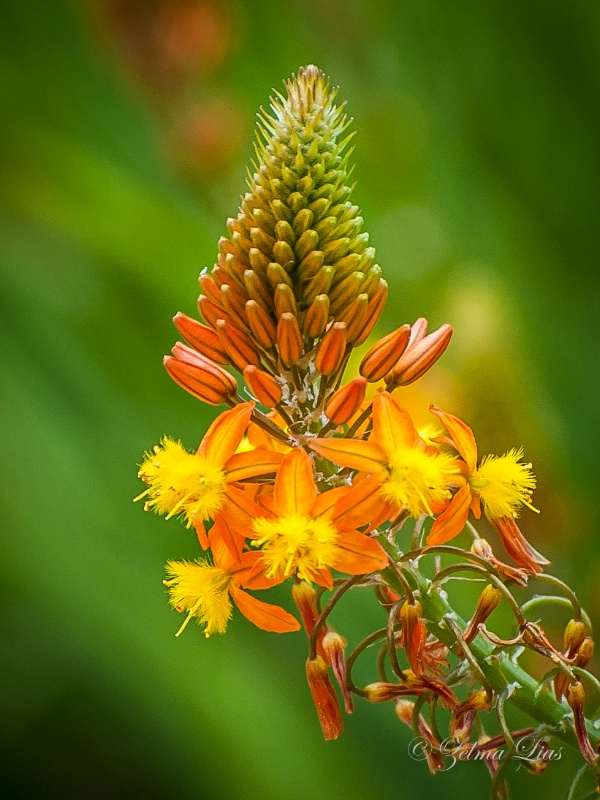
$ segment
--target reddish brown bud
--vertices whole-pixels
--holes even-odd
[[[233,377],[221,367],[208,360],[194,350],[178,342],[172,349],[173,356],[165,356],[163,363],[171,378],[179,385],[191,394],[204,402],[214,405],[219,405],[225,403],[237,394],[237,384]]]
[[[464,640],[467,644],[473,640],[477,634],[479,625],[485,622],[492,612],[499,604],[502,597],[502,592],[496,586],[489,584],[484,589],[478,599],[476,610],[463,635]]]
[[[226,365],[230,363],[229,358],[222,346],[218,336],[213,329],[186,315],[178,311],[173,320],[175,325],[180,334],[184,337],[187,342],[203,356],[220,365]]]
[[[407,657],[413,673],[418,676],[423,675],[424,670],[423,667],[424,647],[427,636],[427,630],[422,618],[422,608],[420,602],[411,603],[407,600],[401,608],[399,614],[402,626],[403,637],[403,641]]]
[[[406,671],[406,680],[396,684],[384,682],[377,682],[367,685],[364,689],[366,699],[371,702],[382,702],[412,695],[419,696],[427,692],[434,692],[440,699],[443,705],[447,708],[453,710],[457,707],[458,701],[453,692],[442,681],[422,676],[416,676],[410,671]]]
[[[459,703],[450,721],[449,728],[449,732],[451,736],[461,741],[470,738],[475,717],[478,711],[488,711],[491,707],[491,698],[485,690],[477,690],[463,701]]]
[[[307,678],[325,740],[337,739],[343,729],[343,721],[337,696],[329,678],[327,667],[322,657],[318,656],[314,660],[310,659],[306,661],[306,670]]]
[[[346,647],[347,642],[338,632],[329,627],[322,640],[322,648],[327,661],[332,668],[341,691],[344,698],[346,713],[352,713],[353,709],[353,701],[346,684],[346,665],[344,648]]]
[[[569,683],[566,692],[566,698],[569,705],[573,711],[575,731],[580,751],[587,762],[591,765],[597,761],[597,755],[591,745],[587,731],[584,713],[585,692],[582,684],[579,680]]]
[[[322,375],[332,375],[338,370],[342,363],[346,352],[346,323],[334,323],[328,330],[318,346],[315,358],[315,367]]]
[[[326,328],[329,317],[329,297],[325,294],[321,294],[316,297],[306,311],[302,324],[302,329],[307,336],[314,339],[322,336]]]
[[[273,408],[280,402],[282,394],[280,386],[272,375],[251,365],[244,367],[243,374],[244,378],[250,390],[259,402],[268,408]]]
[[[453,332],[450,325],[444,324],[435,331],[414,343],[409,345],[392,370],[387,381],[390,387],[404,386],[414,382],[427,372],[441,356],[447,347]]]
[[[300,581],[292,586],[292,597],[300,613],[305,628],[309,636],[313,633],[314,627],[319,615],[316,602],[316,593],[314,589],[304,581]]]
[[[249,364],[256,366],[260,365],[260,357],[253,344],[249,336],[234,326],[234,325],[223,320],[218,320],[216,329],[221,343],[228,355],[232,363],[241,371]]]
[[[385,376],[392,368],[404,351],[408,343],[410,334],[410,326],[406,324],[384,337],[374,344],[367,353],[360,364],[359,371],[369,382],[376,382]]]
[[[527,573],[523,570],[503,563],[496,558],[488,541],[478,536],[473,542],[471,549],[473,553],[484,558],[505,578],[514,581],[522,586],[526,586],[528,577]]]
[[[292,314],[288,312],[282,314],[277,325],[277,342],[281,360],[285,366],[289,368],[299,360],[302,354],[303,348],[302,336],[298,324],[296,317]]]
[[[417,755],[426,759],[428,764],[429,770],[432,775],[438,771],[444,769],[444,760],[441,754],[433,752],[440,744],[436,739],[431,729],[422,715],[419,713],[418,722],[418,726],[421,737],[425,740],[420,746],[421,748]],[[399,720],[408,726],[412,728],[415,703],[409,700],[402,698],[395,700],[395,713]]]
[[[506,549],[509,554],[518,565],[527,571],[534,574],[543,572],[543,566],[550,564],[550,562],[534,549],[527,541],[523,535],[514,519],[510,518],[505,518],[497,519],[495,518],[490,520],[498,532]]]
[[[367,312],[354,340],[354,346],[358,347],[364,343],[370,335],[379,319],[387,298],[388,290],[388,284],[384,279],[380,279],[379,286],[375,293],[369,299]]]
[[[335,425],[341,425],[349,421],[358,411],[364,399],[366,390],[367,382],[365,378],[361,377],[357,377],[337,390],[330,398],[325,407],[325,414]]]

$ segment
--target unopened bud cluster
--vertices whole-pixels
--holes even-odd
[[[516,521],[523,508],[533,511],[534,474],[521,449],[481,457],[473,430],[460,418],[432,404],[430,410],[439,427],[433,434],[419,431],[402,401],[403,388],[421,378],[445,352],[453,331],[447,323],[431,331],[423,317],[369,343],[389,292],[352,196],[349,122],[322,72],[311,66],[301,69],[259,117],[256,155],[237,217],[229,220],[214,267],[200,274],[199,320],[178,312],[174,321],[182,340],[163,363],[173,380],[202,402],[226,406],[192,452],[167,436],[146,455],[140,469],[147,509],[182,520],[197,536],[200,556],[194,561],[168,561],[166,583],[172,608],[185,615],[179,633],[195,618],[207,636],[224,632],[235,608],[261,630],[283,633],[305,629],[309,642],[306,676],[324,736],[337,739],[356,699],[391,704],[398,719],[423,738],[432,773],[446,766],[436,709],[443,707],[449,736],[487,751],[514,748],[518,737],[553,730],[579,747],[591,770],[598,773],[598,736],[585,720],[584,701],[592,678],[586,669],[594,651],[591,624],[571,589],[544,572],[550,562],[529,544]],[[382,617],[379,627],[349,651],[346,638],[331,625],[330,613],[351,589],[368,593]],[[561,645],[554,644],[538,614],[543,602],[573,607]],[[517,659],[528,650],[549,667],[535,694]],[[261,592],[288,581],[298,616],[262,599]],[[480,588],[467,621],[452,607],[452,594],[465,588],[464,579]],[[365,687],[355,683],[355,663],[374,651],[377,673]],[[511,702],[532,715],[532,727],[511,732],[505,705]],[[498,606],[513,615],[513,636],[500,638],[492,628]],[[482,538],[472,524],[484,515],[497,534],[498,546]],[[364,345],[358,376],[343,377],[351,351]],[[542,755],[528,766],[533,775],[546,768]],[[543,596],[544,581],[551,581],[553,594]],[[510,563],[494,553],[503,545]],[[533,584],[534,598],[519,596]]]

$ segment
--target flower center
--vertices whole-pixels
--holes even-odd
[[[446,454],[431,455],[415,447],[404,447],[396,450],[390,459],[387,478],[380,489],[385,499],[394,503],[401,509],[407,509],[412,517],[417,517],[423,513],[432,514],[432,507],[443,503],[451,497],[448,487],[450,476],[459,470],[451,465],[454,459]]]
[[[336,558],[339,533],[330,522],[322,519],[314,519],[298,515],[289,515],[272,520],[260,517],[254,520],[252,526],[257,536],[253,544],[262,548],[263,557],[268,566],[267,576],[271,577],[282,574],[287,577],[296,573],[300,579],[310,583],[314,578],[316,572],[334,564]]]

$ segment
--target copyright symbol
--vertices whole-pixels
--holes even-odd
[[[409,742],[408,751],[409,755],[413,760],[420,761],[425,760],[431,752],[432,748],[431,742],[426,737],[415,737]]]

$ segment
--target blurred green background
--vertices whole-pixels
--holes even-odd
[[[305,0],[276,3],[259,0],[99,0],[88,2],[2,0],[0,7],[0,317],[5,365],[0,371],[2,474],[0,730],[1,797],[114,798],[409,798],[487,796],[488,777],[481,765],[468,764],[433,778],[406,754],[410,733],[397,722],[391,708],[359,705],[340,741],[323,743],[304,677],[305,637],[262,633],[236,614],[226,637],[206,640],[194,625],[177,641],[178,616],[169,609],[161,583],[165,559],[196,556],[194,544],[182,526],[145,513],[130,501],[140,490],[135,471],[143,452],[167,432],[193,448],[214,413],[171,384],[160,362],[176,338],[170,319],[177,310],[194,313],[198,270],[213,264],[226,217],[235,215],[252,149],[254,114],[276,86],[304,63],[317,63],[340,87],[357,128],[355,201],[360,204],[392,293],[379,333],[424,314],[434,326],[448,321],[456,328],[452,345],[433,373],[406,393],[406,403],[424,418],[430,400],[465,417],[478,433],[482,453],[523,445],[537,472],[539,517],[525,516],[522,526],[533,543],[552,558],[554,573],[573,584],[598,623],[598,539],[600,156],[600,7],[596,1]],[[565,754],[542,778],[514,775],[515,796],[563,797],[578,758]],[[381,620],[375,610],[356,596],[339,619],[349,638]]]

